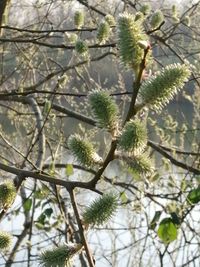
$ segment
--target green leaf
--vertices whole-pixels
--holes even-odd
[[[48,197],[50,193],[50,189],[45,185],[42,185],[42,188],[39,189],[34,192],[34,197],[37,199],[47,199],[47,197]]]
[[[40,188],[38,191],[37,189],[34,193],[34,197],[37,199],[41,199],[42,197]]]
[[[158,220],[159,220],[162,213],[162,211],[156,211],[154,216],[150,224],[150,229],[153,230],[154,230],[157,224]]]
[[[184,192],[186,190],[187,186],[186,180],[184,178],[181,182],[181,191]]]
[[[66,167],[65,172],[67,176],[70,176],[74,174],[73,165],[71,164],[67,164]]]
[[[173,241],[177,238],[177,229],[173,222],[174,221],[170,218],[164,218],[160,223],[157,233],[159,237],[163,242],[167,244]]]
[[[176,225],[180,225],[181,223],[180,217],[178,216],[176,212],[172,212],[170,213],[173,223]]]
[[[158,180],[159,178],[160,180],[160,176],[157,172],[155,175],[153,175],[149,178],[150,182],[154,182]]]
[[[46,210],[45,208],[44,214],[49,218],[50,218],[53,212],[53,209],[51,208],[47,208]]]
[[[44,229],[44,225],[40,223],[36,222],[35,221],[35,226],[40,230]]]
[[[45,224],[46,216],[43,212],[42,215],[41,213],[37,220],[37,224],[38,223],[42,225],[44,225]]]
[[[54,174],[55,176],[55,166],[54,162],[51,162],[51,165],[50,163],[48,171],[49,175],[53,176]]]
[[[28,198],[30,199],[25,199],[27,200],[23,203],[23,207],[26,212],[30,211],[30,210],[32,206],[32,199]]]
[[[187,197],[187,199],[189,202],[189,203],[193,204],[197,204],[200,200],[200,186],[197,186],[199,187],[190,191]]]
[[[51,103],[52,105],[51,101],[47,100],[45,100],[45,103],[43,111],[44,114],[48,114],[49,113],[51,108]]]
[[[122,204],[123,204],[127,203],[128,199],[126,194],[125,191],[121,193],[120,197]]]

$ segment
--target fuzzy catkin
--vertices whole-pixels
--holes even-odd
[[[12,237],[9,233],[2,231],[0,231],[0,250],[8,249],[10,246],[12,242]]]
[[[141,12],[145,15],[148,15],[150,13],[151,9],[151,5],[149,4],[145,4],[141,6],[140,11]]]
[[[184,64],[171,64],[164,68],[159,72],[158,72],[153,76],[151,77],[142,84],[139,92],[142,98],[143,102],[143,104],[148,106],[152,108],[156,111],[160,111],[174,96],[177,92],[183,88],[185,82],[187,82],[191,74],[190,68],[188,65]]]
[[[117,208],[117,199],[116,195],[106,193],[108,194],[105,194],[101,197],[97,199],[87,208],[83,214],[83,221],[85,224],[92,225],[101,225],[109,220],[113,215]]]
[[[84,41],[80,40],[78,40],[75,45],[75,49],[78,54],[82,55],[86,55],[88,51],[88,47],[86,43]]]
[[[140,66],[141,63],[144,55],[144,51],[138,44],[139,41],[148,41],[148,37],[144,32],[142,22],[140,19],[135,21],[135,17],[133,15],[126,13],[124,13],[119,16],[117,28],[118,36],[118,44],[120,56],[121,60],[125,67],[132,69],[136,72]],[[148,61],[150,50],[149,52],[146,60],[146,64]]]
[[[121,136],[119,140],[119,145],[123,150],[132,152],[139,153],[143,150],[146,145],[147,141],[147,132],[145,126],[140,121],[134,120],[136,121],[132,120],[128,122],[127,122],[124,128]]]
[[[0,184],[0,208],[3,208],[5,206],[10,206],[13,202],[16,196],[16,189],[13,182],[9,180],[8,180],[4,181],[4,182]]]
[[[98,123],[98,127],[106,128],[111,132],[115,131],[117,127],[118,119],[118,112],[119,114],[118,108],[116,104],[106,91],[94,90],[90,93],[89,98],[89,100],[92,111],[92,112]]]
[[[164,20],[164,18],[163,14],[161,10],[156,10],[153,14],[151,18],[150,24],[151,24],[152,29],[154,29],[158,27]]]
[[[116,22],[115,23],[115,19],[112,15],[108,14],[105,16],[105,21],[111,26],[115,26]]]
[[[79,29],[83,26],[84,22],[84,12],[82,11],[76,11],[74,15],[74,25]]]
[[[43,267],[66,267],[66,264],[74,254],[75,254],[82,248],[82,244],[76,244],[74,247],[66,245],[61,245],[57,247],[43,251],[40,256],[40,265]]]
[[[138,156],[136,156],[131,159],[130,157],[126,162],[129,168],[135,173],[141,175],[147,175],[147,176],[153,173],[154,169],[153,164],[151,160],[147,154],[145,153],[142,154]]]
[[[72,152],[74,156],[82,165],[86,166],[90,166],[101,161],[101,159],[97,154],[94,149],[92,145],[88,140],[84,139],[80,136],[77,134],[73,135],[71,135],[68,140],[68,146],[69,148]]]
[[[104,22],[101,22],[98,28],[97,34],[97,38],[100,44],[101,43],[105,43],[109,37],[110,35],[110,26],[106,21],[102,21]]]

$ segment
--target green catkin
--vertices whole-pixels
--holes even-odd
[[[190,17],[189,16],[185,16],[183,20],[183,23],[189,27],[191,23]]]
[[[76,11],[74,15],[74,24],[79,30],[84,24],[84,12],[82,11]]]
[[[142,24],[141,20],[139,20],[135,21],[135,17],[133,15],[126,13],[124,13],[119,16],[117,28],[118,34],[118,44],[121,61],[123,62],[124,66],[132,69],[136,72],[139,68],[144,55],[144,51],[138,44],[139,41],[148,41],[148,36],[144,33]],[[149,53],[146,59],[146,63],[148,63]]]
[[[78,39],[78,35],[74,33],[65,33],[64,36],[64,40],[66,43],[75,44],[76,43]]]
[[[78,39],[78,35],[74,33],[70,33],[72,34],[69,34],[69,42],[74,44],[75,43],[76,43]]]
[[[12,237],[9,233],[2,231],[0,231],[0,250],[8,249],[10,246],[12,242]]]
[[[177,10],[176,5],[172,5],[172,14],[173,16],[177,16]]]
[[[74,156],[82,165],[87,166],[91,166],[96,163],[101,163],[102,160],[95,151],[92,145],[88,140],[84,139],[80,136],[77,134],[73,135],[71,135],[68,140],[68,146],[69,148],[72,152]]]
[[[113,215],[115,212],[117,208],[117,199],[116,195],[112,194],[104,194],[103,196],[97,199],[87,208],[83,214],[83,222],[88,225],[102,225],[102,224],[107,222]]]
[[[106,21],[102,21],[104,22],[101,22],[98,28],[97,34],[97,38],[100,44],[101,43],[105,43],[108,39],[110,35],[110,26]]]
[[[78,40],[75,45],[75,49],[78,54],[82,55],[86,55],[88,52],[88,48],[87,44],[83,41],[82,40]]]
[[[116,22],[115,23],[115,19],[112,15],[108,14],[105,16],[105,20],[111,27],[114,26],[115,26]]]
[[[151,24],[152,29],[154,29],[158,27],[164,20],[164,18],[163,14],[161,10],[158,10],[154,12],[151,18],[150,24]]]
[[[70,258],[80,251],[82,247],[82,244],[77,244],[73,247],[68,245],[61,245],[55,248],[49,249],[42,252],[40,256],[40,265],[43,267],[66,267],[67,262],[71,259]]]
[[[9,207],[11,204],[12,206],[13,201],[15,200],[16,194],[16,189],[13,182],[9,180],[6,180],[6,181],[0,184],[0,208],[4,208],[2,207],[7,206]]]
[[[135,15],[135,21],[139,20],[143,21],[144,19],[144,14],[141,12],[137,12]]]
[[[152,108],[156,111],[160,111],[174,96],[177,92],[183,88],[185,82],[187,82],[191,74],[190,68],[188,65],[184,64],[171,64],[164,68],[159,72],[155,75],[150,78],[143,83],[140,88],[140,94],[143,100],[143,104],[148,106]]]
[[[148,15],[150,13],[151,9],[151,5],[149,4],[145,4],[141,6],[140,11],[141,12],[145,15]]]
[[[153,164],[150,159],[148,155],[145,153],[142,154],[137,156],[135,156],[127,161],[126,162],[129,168],[134,172],[141,175],[149,175],[153,173],[154,169]]]
[[[89,100],[92,111],[92,112],[98,123],[98,126],[103,128],[107,128],[109,131],[113,133],[117,128],[118,120],[118,112],[119,114],[118,108],[116,104],[106,91],[94,90],[90,93],[89,98]]]
[[[124,128],[121,136],[119,140],[119,145],[123,150],[127,151],[134,152],[137,154],[141,152],[145,148],[147,141],[147,133],[146,129],[143,124],[139,121],[135,120],[136,121],[130,120],[132,121],[127,122]]]

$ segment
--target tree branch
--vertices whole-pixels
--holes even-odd
[[[94,261],[89,248],[85,235],[84,230],[81,219],[79,214],[77,205],[75,197],[74,192],[73,190],[68,190],[68,192],[69,192],[72,205],[75,215],[79,230],[79,232],[81,237],[82,243],[84,246],[86,253],[89,264],[90,267],[95,267]]]
[[[193,167],[182,162],[177,160],[169,154],[162,148],[151,141],[149,140],[147,144],[162,155],[166,158],[170,160],[170,162],[176,166],[181,167],[181,168],[186,170],[197,175],[199,175],[200,174],[200,170]]]

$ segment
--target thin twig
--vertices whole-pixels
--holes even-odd
[[[76,201],[75,197],[74,192],[73,190],[68,190],[68,192],[69,192],[72,205],[75,215],[79,229],[79,232],[81,237],[82,243],[84,246],[86,253],[88,261],[90,267],[95,267],[94,261],[89,248],[85,235],[83,226],[80,217]]]

